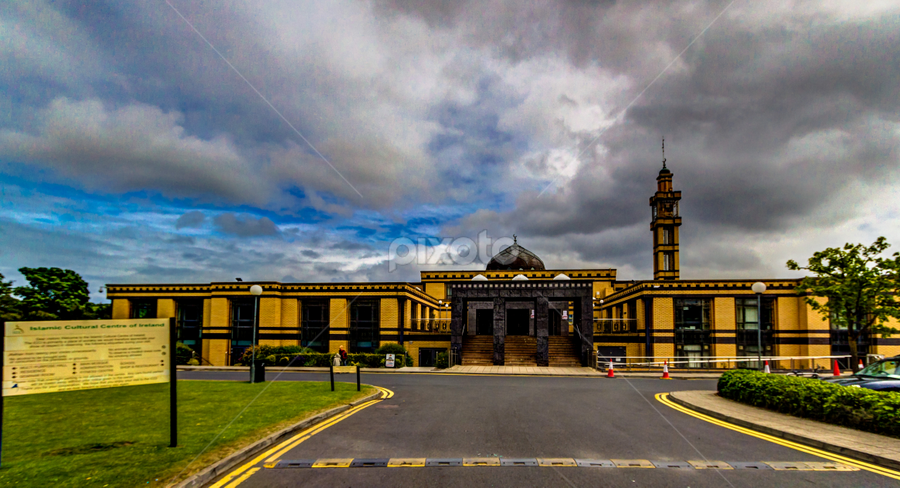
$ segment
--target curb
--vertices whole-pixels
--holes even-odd
[[[289,438],[297,432],[305,429],[337,415],[358,405],[374,399],[381,395],[381,390],[376,392],[354,402],[331,409],[301,421],[237,451],[218,461],[192,476],[174,485],[166,485],[175,488],[189,488],[206,486],[210,482],[240,464],[257,455],[268,447],[275,445]]]
[[[249,366],[197,366],[177,365],[177,371],[205,371],[240,372],[249,372]],[[283,372],[287,373],[298,372],[316,372],[325,373],[329,372],[329,368],[325,367],[286,367],[277,369],[267,367],[267,373],[279,373]],[[420,371],[405,371],[406,368],[360,368],[360,373],[405,373],[409,374],[424,373],[432,373],[438,370]]]
[[[670,392],[668,397],[672,402],[696,412],[746,428],[776,437],[812,447],[825,451],[872,464],[895,469],[900,469],[900,461],[834,444],[787,432],[770,427],[757,424],[701,407],[696,406],[676,396],[677,392]]]

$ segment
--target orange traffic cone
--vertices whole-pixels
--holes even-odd
[[[865,367],[863,363],[862,359],[859,359],[859,368],[857,369],[861,370]]]
[[[609,363],[607,378],[614,378],[614,364],[611,359]]]
[[[833,375],[836,376],[840,376],[841,374],[838,364],[837,360],[834,360],[833,367]]]
[[[764,363],[764,372],[767,374],[771,373],[768,361],[767,359]]]
[[[663,375],[661,379],[671,379],[669,375],[668,367],[667,364],[667,360],[666,362],[665,360],[664,365]]]

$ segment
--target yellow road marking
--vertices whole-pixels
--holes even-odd
[[[381,400],[372,400],[345,412],[324,423],[304,431],[279,445],[276,452],[268,451],[272,454],[266,459],[266,463],[277,462],[282,455],[316,434],[329,427],[345,419],[359,411]]]
[[[892,478],[900,480],[900,472],[828,452],[745,428],[699,413],[676,404],[668,399],[668,393],[661,393],[654,396],[659,401],[669,407],[696,418],[738,432],[813,455],[857,467],[861,469]]]
[[[261,468],[252,468],[229,484],[224,488],[234,488],[240,485],[244,481],[257,472]]]
[[[375,399],[352,408],[322,423],[309,428],[299,433],[257,456],[245,464],[229,473],[217,482],[209,487],[212,488],[225,488],[231,482],[239,477],[244,481],[250,474],[241,475],[243,473],[264,460],[268,463],[277,462],[280,455],[306,440],[313,435],[369,406],[381,401],[380,399]],[[375,387],[382,391],[382,395],[385,396],[385,391],[379,387]]]
[[[383,394],[382,399],[388,399],[393,397],[394,396],[394,392],[386,388],[376,387],[381,390]]]

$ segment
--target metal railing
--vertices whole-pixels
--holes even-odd
[[[661,371],[666,362],[671,369],[704,370],[720,370],[740,368],[762,369],[764,362],[768,361],[771,369],[788,370],[800,370],[818,368],[831,368],[834,359],[847,359],[850,355],[808,356],[761,356],[762,363],[759,362],[757,356],[703,356],[697,357],[675,356],[601,356],[595,350],[592,356],[592,366],[596,369],[605,369],[609,367],[609,362],[613,363],[615,369],[622,369],[626,371]],[[879,355],[868,355],[874,360]]]

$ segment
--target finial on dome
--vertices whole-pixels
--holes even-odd
[[[517,237],[515,233],[513,236],[514,240],[514,244],[518,243],[517,242]]]

